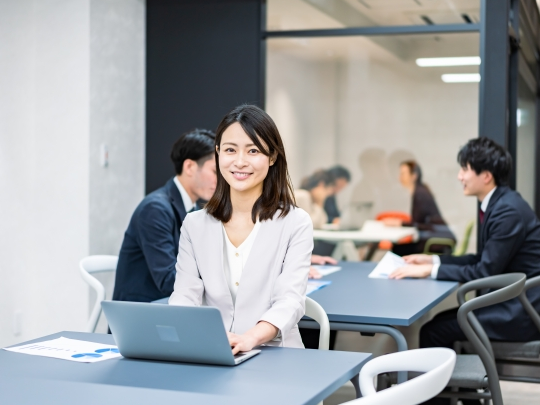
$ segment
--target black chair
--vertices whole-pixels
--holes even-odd
[[[500,380],[516,381],[521,382],[540,383],[540,340],[535,341],[523,342],[491,341],[491,343]],[[540,275],[526,281],[525,286],[519,298],[525,310],[530,317],[540,332],[540,316],[527,298],[526,293],[530,288],[540,287]],[[456,347],[456,352],[460,353],[462,349],[470,353],[475,351],[470,342],[460,342]]]
[[[493,305],[518,297],[522,293],[526,280],[526,275],[522,273],[508,273],[471,281],[461,286],[457,292],[458,301],[460,306],[457,315],[458,322],[470,344],[471,352],[477,354],[458,354],[454,370],[447,386],[450,390],[443,391],[437,397],[451,398],[451,403],[456,404],[458,399],[484,399],[484,404],[489,405],[491,400],[496,405],[503,405],[498,373],[493,350],[490,340],[472,311]],[[486,289],[495,290],[466,301],[465,297],[468,292]],[[389,377],[389,382],[395,383],[397,379],[396,374],[392,373]],[[409,372],[409,377],[414,378],[420,374]],[[386,382],[384,378],[379,378],[379,382],[384,386]],[[460,388],[470,389],[470,391],[459,391]]]

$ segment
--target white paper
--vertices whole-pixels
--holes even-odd
[[[117,346],[103,344],[60,337],[56,339],[14,347],[4,348],[4,350],[26,354],[57,358],[78,362],[89,363],[97,362],[114,358],[121,357],[119,352]]]
[[[393,272],[399,268],[405,266],[406,264],[403,258],[389,251],[383,257],[373,271],[369,274],[368,278],[387,278]]]
[[[311,294],[313,292],[325,287],[330,284],[331,284],[331,281],[327,280],[308,280],[306,294],[307,295]]]
[[[341,266],[321,265],[312,265],[322,276],[326,276],[333,273],[338,271],[341,270]]]

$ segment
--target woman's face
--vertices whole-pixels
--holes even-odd
[[[268,173],[269,167],[273,164],[268,156],[264,155],[245,132],[239,123],[235,122],[226,129],[222,136],[218,151],[219,155],[219,169],[226,182],[230,185],[231,189],[240,192],[248,192],[256,191],[262,194],[262,188],[263,182]]]
[[[416,180],[416,175],[411,174],[409,167],[406,165],[401,165],[400,168],[400,173],[399,180],[402,185],[407,188],[409,188],[414,185],[414,184]]]
[[[333,188],[332,186],[328,186],[323,183],[325,182],[320,182],[317,186],[310,191],[313,201],[314,202],[319,205],[324,205],[324,203],[327,197],[332,194]]]

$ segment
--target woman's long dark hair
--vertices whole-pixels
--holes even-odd
[[[242,105],[234,109],[223,118],[216,131],[215,145],[219,148],[224,131],[231,125],[238,122],[249,137],[264,155],[268,156],[275,162],[270,167],[267,175],[263,182],[262,194],[255,203],[252,210],[252,219],[255,223],[258,216],[260,221],[272,219],[277,211],[281,210],[280,217],[285,217],[295,204],[290,178],[288,171],[285,152],[282,140],[276,125],[268,114],[257,106],[251,105]],[[217,171],[217,182],[216,191],[206,206],[207,213],[226,224],[231,218],[232,214],[232,205],[230,197],[230,187],[219,170],[219,156],[216,150],[215,156]]]
[[[416,179],[415,184],[416,186],[420,185],[425,187],[425,188],[429,190],[429,187],[425,184],[423,183],[422,178],[422,172],[421,168],[417,162],[413,160],[409,160],[401,163],[401,165],[403,165],[407,166],[411,175],[414,174],[416,175]]]

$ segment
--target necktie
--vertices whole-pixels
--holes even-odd
[[[484,217],[485,213],[481,210],[483,209],[479,209],[479,214],[480,224],[483,224],[484,220]]]

